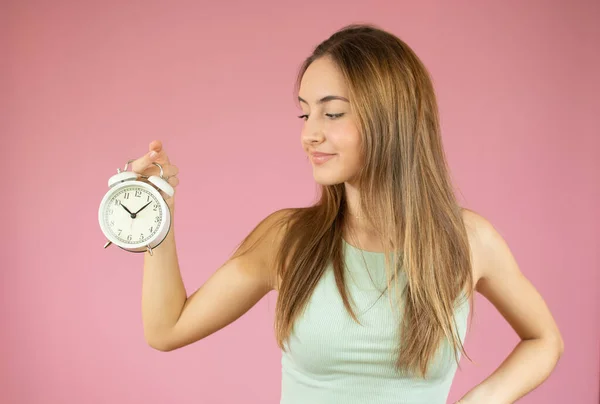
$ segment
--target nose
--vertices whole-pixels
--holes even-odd
[[[311,125],[307,122],[302,130],[301,137],[302,143],[308,145],[313,145],[322,143],[325,139],[325,136],[322,130],[316,125]]]

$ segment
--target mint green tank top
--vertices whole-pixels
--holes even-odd
[[[450,342],[444,341],[437,352],[426,379],[397,374],[394,368],[400,316],[398,309],[391,306],[388,292],[382,293],[386,288],[385,255],[380,253],[361,250],[343,241],[346,266],[346,282],[355,304],[354,308],[361,325],[357,324],[346,311],[335,283],[332,264],[326,269],[303,313],[297,320],[287,345],[287,352],[282,352],[282,376],[280,404],[392,404],[445,404],[457,366]],[[456,303],[456,322],[460,338],[464,341],[466,333],[469,309],[468,301],[464,295]],[[404,275],[399,278],[400,289],[407,283]],[[392,302],[397,296],[393,292]]]

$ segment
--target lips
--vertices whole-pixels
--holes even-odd
[[[325,163],[330,160],[337,155],[335,154],[331,154],[319,152],[315,152],[311,153],[311,161],[316,165],[320,165]]]

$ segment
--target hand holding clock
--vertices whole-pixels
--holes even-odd
[[[154,175],[158,176],[160,174],[160,170],[157,166],[153,164],[155,162],[161,165],[163,169],[163,177],[174,189],[179,183],[179,179],[176,177],[179,171],[177,167],[171,164],[160,140],[154,140],[149,145],[150,152],[132,162],[131,166],[131,170],[143,176],[150,176]],[[171,209],[173,208],[174,198],[167,195],[161,191],[161,193]]]
[[[174,191],[179,182],[177,177],[178,168],[170,163],[160,141],[156,140],[149,144],[150,152],[134,160],[129,160],[122,171],[117,168],[117,174],[111,176],[108,180],[109,189],[102,198],[98,212],[98,218],[101,229],[107,240],[104,249],[113,244],[127,251],[134,252],[147,252],[153,256],[153,250],[164,241],[172,226],[174,207]],[[146,209],[149,205],[153,205],[153,209]],[[127,216],[123,215],[123,211],[127,212]],[[122,205],[122,211],[117,205]]]

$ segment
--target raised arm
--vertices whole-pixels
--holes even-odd
[[[211,275],[209,279],[192,294],[186,297],[177,262],[174,234],[170,234],[166,240],[155,249],[153,257],[146,253],[143,286],[143,300],[142,304],[145,336],[150,346],[161,351],[170,351],[200,340],[233,322],[245,313],[270,291],[277,288],[275,261],[275,254],[284,231],[285,220],[291,210],[281,210],[273,213],[260,222],[241,244],[235,254]]]

